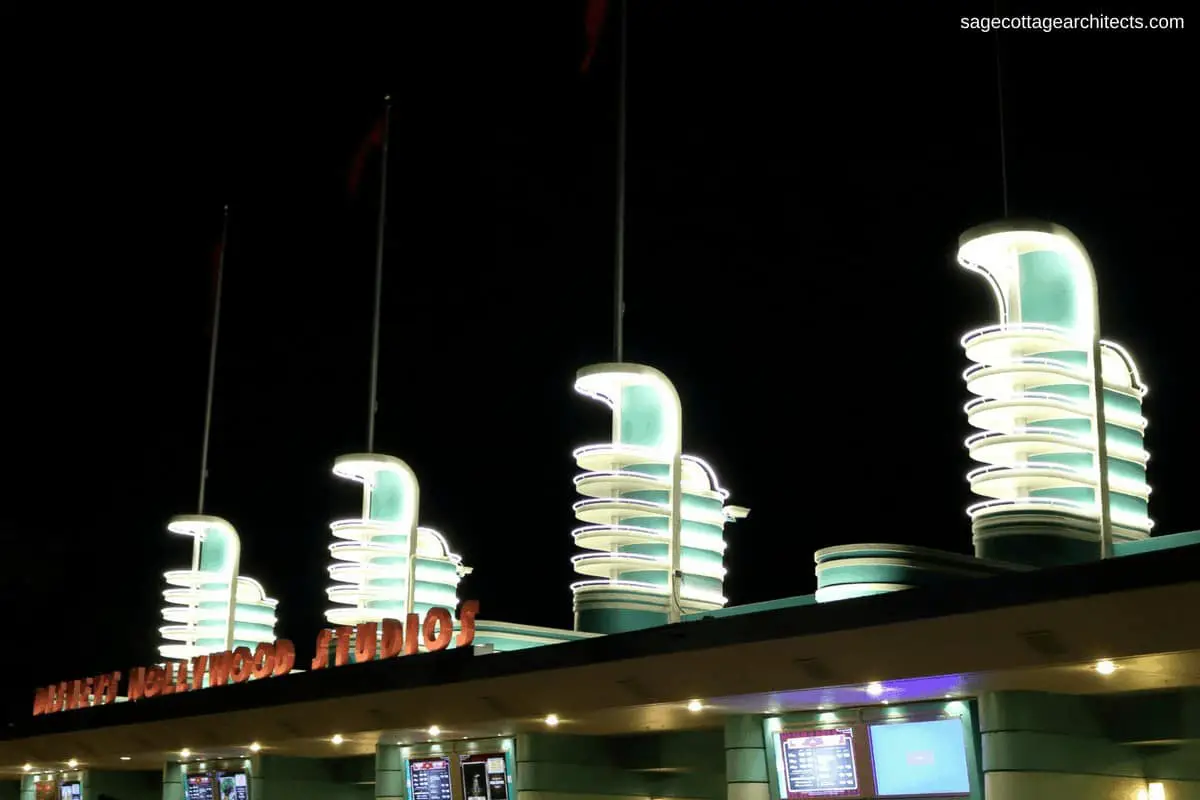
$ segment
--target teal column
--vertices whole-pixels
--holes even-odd
[[[402,746],[378,744],[376,752],[376,770],[375,799],[380,800],[406,800],[406,769],[404,752]]]
[[[726,718],[724,734],[726,765],[727,800],[770,800],[768,762],[764,732],[763,720],[755,716],[734,716]]]
[[[36,790],[35,784],[32,776],[27,775],[22,778],[20,793],[20,800],[35,800]]]
[[[162,791],[162,800],[185,800],[185,790],[183,784],[183,771],[180,763],[166,763],[163,768]]]

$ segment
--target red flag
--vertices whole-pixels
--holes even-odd
[[[581,72],[586,73],[589,69],[596,53],[607,14],[608,0],[587,0],[584,20],[585,24],[586,46],[585,54],[581,66]]]
[[[350,195],[357,195],[368,162],[375,150],[382,147],[384,138],[386,121],[384,117],[380,117],[360,146],[351,164],[349,171],[347,188]]]

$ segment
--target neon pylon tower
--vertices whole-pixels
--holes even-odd
[[[573,557],[574,570],[587,579],[572,584],[577,631],[609,633],[655,626],[678,620],[681,615],[724,607],[724,523],[746,516],[749,510],[724,504],[729,494],[719,486],[713,469],[700,459],[682,454],[682,406],[673,384],[659,370],[635,364],[614,363],[590,366],[577,372],[575,391],[604,403],[612,410],[612,441],[575,450],[576,463],[584,472],[575,478],[576,490],[586,498],[574,504],[575,516],[586,525],[572,532],[576,545],[587,552]]]
[[[193,537],[193,561],[191,570],[169,570],[164,576],[170,588],[163,592],[166,603],[161,615],[168,624],[159,629],[164,642],[159,648],[160,655],[166,660],[182,660],[243,646],[253,650],[259,642],[274,642],[277,600],[268,597],[259,581],[240,575],[240,539],[234,527],[222,518],[203,515],[181,515],[170,519],[168,529],[171,533]]]
[[[419,484],[412,470],[400,459],[380,454],[355,454],[337,458],[333,474],[363,484],[363,518],[338,521],[330,526],[336,540],[329,548],[333,562],[328,571],[335,584],[326,590],[329,600],[336,605],[325,613],[328,623],[335,626],[351,626],[366,622],[378,622],[385,618],[404,620],[408,613],[425,614],[431,607],[444,607],[452,611],[458,606],[457,587],[460,579],[471,571],[437,531],[417,525],[419,514]]]
[[[988,499],[969,507],[977,556],[1037,565],[1065,563],[1095,558],[1101,553],[1100,472],[1097,408],[1093,353],[1099,351],[1112,540],[1116,543],[1147,538],[1153,525],[1148,515],[1147,454],[1143,444],[1142,400],[1147,390],[1128,351],[1106,340],[1093,349],[1099,327],[1096,278],[1085,248],[1066,228],[1042,223],[1001,223],[972,229],[961,236],[957,262],[986,279],[998,303],[999,322],[967,333],[961,343],[972,366],[962,376],[975,398],[964,407],[970,424],[981,431],[965,441],[972,458],[986,465],[967,474],[973,492]]]

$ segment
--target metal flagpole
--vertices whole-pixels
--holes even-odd
[[[614,339],[615,359],[618,363],[623,361],[624,349],[623,320],[625,308],[624,303],[624,274],[626,195],[627,99],[626,95],[627,71],[627,0],[620,0],[618,9],[619,25],[618,130],[616,165],[617,173],[616,196],[614,303]]]
[[[375,425],[377,402],[381,317],[381,303],[386,223],[388,170],[388,155],[390,132],[391,97],[387,96],[385,100],[384,122],[381,153],[381,168],[380,195],[378,215],[375,270],[374,309],[370,377],[369,419],[367,441],[367,453],[374,453]]]
[[[1009,211],[1009,196],[1007,166],[1007,148],[1005,128],[1004,99],[1003,90],[1001,44],[1000,30],[998,28],[995,32],[995,56],[999,135],[999,147],[1003,216],[1007,218]],[[999,0],[995,0],[994,5],[995,16],[1000,17],[999,9],[1000,5]]]
[[[229,207],[225,205],[216,276],[215,298],[213,308],[212,329],[207,380],[207,387],[198,500],[198,514],[203,514],[204,510],[211,432],[214,395],[216,362],[218,350],[219,330],[223,284],[223,273],[226,255],[229,220]],[[194,555],[194,561],[199,555],[199,547],[197,543]],[[198,567],[194,563],[193,570]]]

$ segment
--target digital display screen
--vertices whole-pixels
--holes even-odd
[[[80,782],[70,782],[62,784],[59,788],[59,791],[61,800],[81,800],[82,792],[82,787]]]
[[[410,800],[452,800],[451,774],[449,758],[430,758],[428,759],[413,759],[408,762],[408,774],[410,789]]]
[[[872,725],[869,730],[877,795],[882,796],[970,795],[970,784],[962,722],[955,718],[939,720]]]
[[[507,800],[508,790],[507,760],[503,753],[462,755],[460,759],[465,800]]]
[[[852,729],[836,729],[788,732],[779,734],[784,790],[788,798],[837,797],[853,797],[859,794],[858,776],[855,764]]]
[[[216,782],[217,796],[215,800],[249,800],[249,782],[245,772],[239,771],[235,772],[216,772]]]
[[[211,775],[206,774],[195,774],[186,776],[185,793],[186,800],[214,800],[213,784]]]

